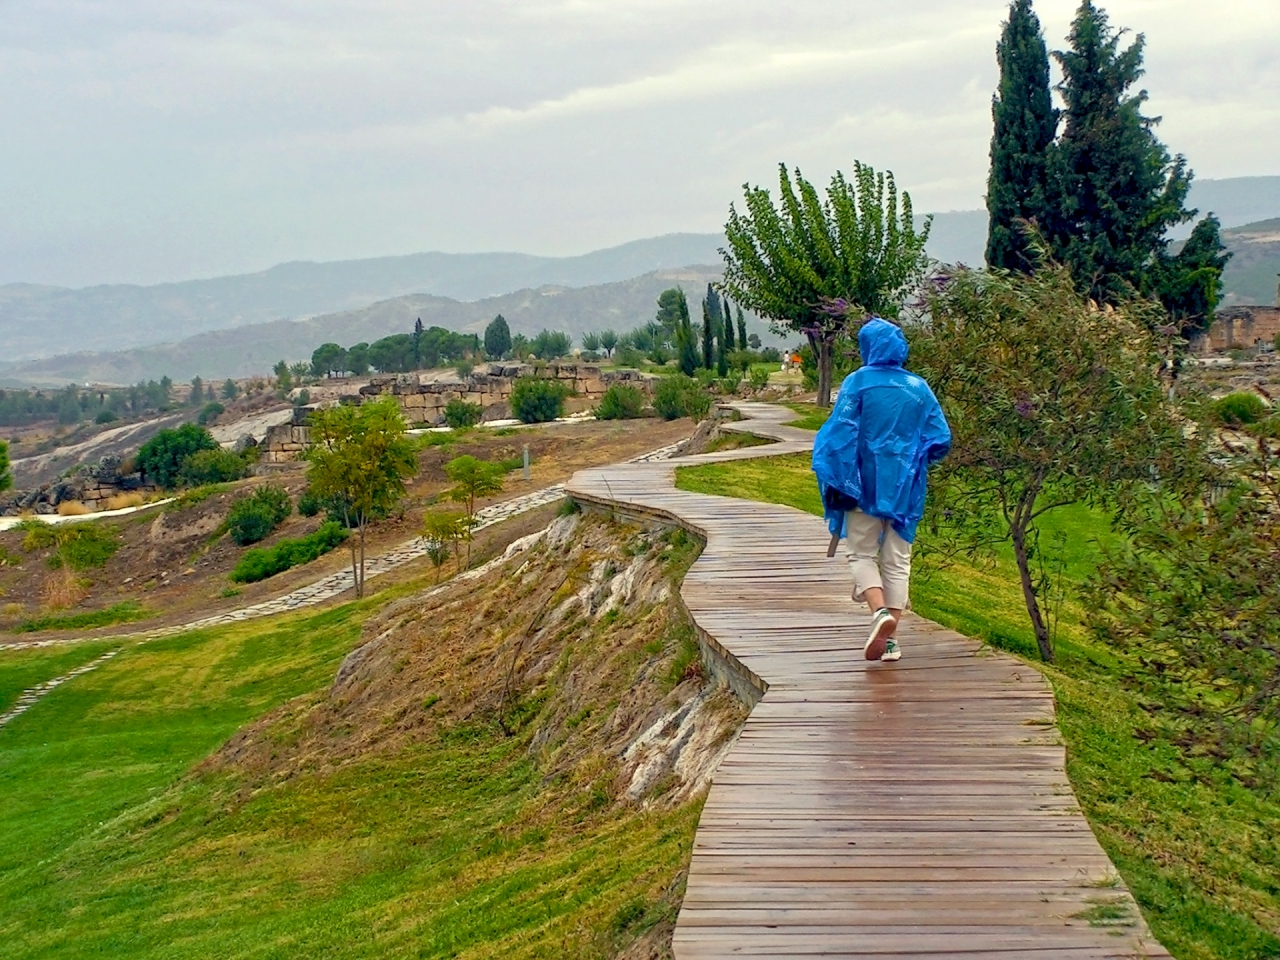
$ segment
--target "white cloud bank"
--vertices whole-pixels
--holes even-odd
[[[783,159],[820,181],[857,158],[894,172],[922,210],[979,207],[986,171],[995,44],[1007,5],[989,0],[804,0],[784,7],[759,0],[601,0],[433,2],[260,0],[211,4],[179,0],[55,1],[0,8],[0,117],[8,134],[0,144],[0,279],[77,284],[125,280],[143,282],[260,268],[283,259],[341,259],[428,249],[572,253],[665,231],[718,229],[744,181],[769,182]],[[1280,5],[1269,0],[1117,0],[1104,4],[1114,23],[1146,33],[1150,111],[1164,116],[1160,136],[1205,178],[1279,173]],[[1038,0],[1050,45],[1062,45],[1075,0]]]

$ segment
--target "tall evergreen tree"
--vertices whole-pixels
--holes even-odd
[[[1065,102],[1065,128],[1051,159],[1053,221],[1047,228],[1053,255],[1070,268],[1080,290],[1099,302],[1113,303],[1149,286],[1148,274],[1164,248],[1166,229],[1195,215],[1184,207],[1192,176],[1182,155],[1172,158],[1153,132],[1159,118],[1144,117],[1141,110],[1148,97],[1145,91],[1130,91],[1143,74],[1144,37],[1140,33],[1128,48],[1121,50],[1122,31],[1111,29],[1106,14],[1090,0],[1083,0],[1072,26],[1068,49],[1054,54],[1064,73],[1058,88]]]
[[[697,347],[695,336],[691,323],[687,301],[683,291],[679,291],[679,295],[675,307],[677,318],[676,334],[675,335],[680,369],[686,375],[692,375],[698,366]]]
[[[1001,81],[992,103],[994,129],[990,152],[991,162],[986,199],[989,219],[986,259],[989,266],[1025,271],[1035,264],[1027,246],[1028,239],[1019,221],[1033,221],[1044,228],[1047,210],[1047,164],[1058,126],[1058,111],[1053,107],[1049,71],[1049,58],[1040,23],[1032,8],[1032,0],[1013,0],[997,50]]]
[[[745,344],[738,346],[736,342],[732,312],[732,305],[727,299],[722,301],[722,312],[724,331],[724,351],[731,353],[738,349],[745,349]]]
[[[502,315],[498,314],[486,327],[483,337],[484,349],[487,356],[493,359],[501,359],[512,350],[512,339],[508,323]]]
[[[415,323],[413,334],[413,355],[414,369],[420,369],[422,365],[422,340],[424,329],[420,316]]]
[[[748,340],[743,310],[739,304],[736,308],[736,318],[739,348],[744,350],[748,348]]]
[[[702,303],[702,367],[709,370],[713,368],[714,358],[714,327],[709,302],[705,298]]]

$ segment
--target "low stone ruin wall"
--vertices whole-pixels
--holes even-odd
[[[396,397],[411,422],[438,425],[443,423],[444,409],[451,400],[458,399],[481,406],[486,420],[510,417],[508,403],[515,381],[523,377],[554,379],[570,387],[580,400],[597,401],[614,383],[626,383],[648,391],[651,378],[634,371],[602,371],[599,366],[577,363],[550,363],[545,365],[513,364],[490,364],[486,371],[473,373],[464,381],[440,381],[421,378],[418,373],[376,378],[359,391],[364,396],[392,395]]]
[[[10,495],[0,503],[0,514],[17,514],[29,512],[42,515],[55,514],[60,504],[78,502],[93,511],[107,509],[109,499],[128,493],[153,494],[159,489],[153,485],[146,483],[140,473],[124,474],[120,472],[121,458],[109,455],[67,477],[24,491]]]
[[[465,380],[436,380],[429,374],[408,374],[377,376],[359,390],[359,400],[385,395],[396,397],[410,423],[433,426],[444,425],[444,409],[450,401],[458,399],[481,406],[484,420],[506,419],[511,416],[509,401],[515,381],[523,377],[552,378],[572,388],[574,394],[565,404],[568,413],[592,408],[610,386],[622,382],[650,393],[653,378],[632,370],[602,371],[599,366],[579,363],[550,363],[545,365],[515,364],[490,364],[487,369],[472,374]],[[297,460],[309,444],[308,409],[296,410],[292,421],[272,427],[260,445],[262,463],[283,463]],[[357,399],[349,396],[343,402]]]

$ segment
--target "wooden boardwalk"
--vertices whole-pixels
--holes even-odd
[[[904,658],[897,664],[867,663],[860,654],[870,616],[850,599],[851,582],[843,556],[825,558],[828,535],[822,520],[790,508],[675,491],[674,467],[810,450],[812,434],[780,425],[795,414],[766,404],[741,404],[745,428],[783,443],[650,464],[630,464],[579,472],[567,486],[577,499],[678,522],[705,538],[707,546],[682,585],[683,598],[700,631],[735,659],[756,688],[767,689],[717,774],[702,814],[674,944],[678,960],[731,957],[1089,958],[1165,957],[1081,814],[1066,776],[1050,688],[1037,670],[912,614],[898,628]]]

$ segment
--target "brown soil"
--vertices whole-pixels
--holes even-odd
[[[159,508],[116,520],[94,521],[118,534],[123,546],[103,568],[80,574],[88,595],[65,614],[90,611],[135,599],[157,615],[139,623],[70,634],[116,633],[184,622],[280,596],[346,566],[351,561],[344,549],[259,583],[236,586],[227,577],[244,550],[225,536],[214,537],[233,501],[258,483],[281,483],[295,498],[305,487],[304,464],[263,467],[262,474],[192,506]],[[518,457],[527,442],[532,460],[531,479],[525,482],[519,469],[508,475],[504,492],[477,505],[483,506],[562,482],[578,469],[625,460],[688,437],[695,427],[690,421],[646,420],[552,424],[505,433],[477,431],[458,443],[421,450],[418,473],[412,482],[401,513],[368,529],[367,556],[376,555],[417,536],[425,510],[450,487],[443,467],[449,460],[465,454],[496,461]],[[6,635],[23,620],[39,614],[46,581],[59,574],[46,564],[51,550],[24,553],[20,531],[0,532],[0,637],[34,641],[68,634],[51,633]],[[322,520],[293,515],[259,546],[270,546],[285,537],[298,537],[315,529]],[[420,564],[409,564],[409,569],[374,583],[390,582],[421,573]],[[483,544],[474,545],[473,558],[484,554]]]

